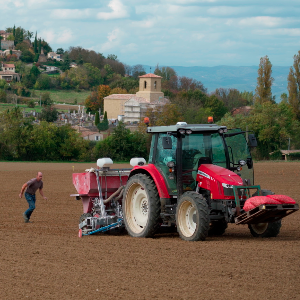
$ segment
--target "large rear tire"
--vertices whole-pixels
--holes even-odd
[[[278,221],[270,223],[264,223],[252,224],[248,224],[248,228],[250,229],[251,234],[255,237],[263,237],[261,238],[270,237],[275,237],[279,234],[281,226],[281,220]]]
[[[180,198],[177,205],[176,218],[177,230],[180,236],[183,240],[190,241],[197,241],[201,240],[204,241],[208,234],[209,226],[209,212],[207,203],[205,198],[201,195],[195,192],[185,192]]]
[[[153,236],[159,227],[159,221],[161,206],[159,195],[154,181],[148,176],[144,174],[136,174],[129,179],[125,188],[122,206],[123,208],[124,221],[126,229],[129,235],[133,237],[143,237],[147,238]]]

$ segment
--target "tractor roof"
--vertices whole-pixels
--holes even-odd
[[[185,129],[185,130],[189,129],[193,131],[193,132],[198,131],[204,132],[207,131],[217,131],[220,129],[226,129],[226,126],[220,126],[216,124],[187,124],[182,122],[175,125],[165,126],[160,126],[148,127],[147,130],[148,133],[157,133],[172,132],[176,132],[180,129]]]

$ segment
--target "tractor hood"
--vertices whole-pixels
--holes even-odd
[[[198,175],[200,175],[200,178],[203,177],[207,178],[213,181],[217,181],[228,185],[243,185],[243,181],[241,177],[235,173],[225,168],[216,165],[210,164],[202,164],[199,169],[198,171]]]

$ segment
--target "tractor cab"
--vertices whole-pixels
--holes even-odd
[[[170,195],[180,195],[189,190],[195,190],[197,184],[196,179],[199,167],[203,164],[212,164],[227,169],[236,173],[243,179],[248,181],[249,185],[254,183],[253,178],[253,163],[246,138],[243,131],[239,129],[229,130],[224,126],[220,126],[215,124],[197,124],[193,125],[180,122],[175,125],[169,126],[164,126],[148,127],[147,132],[152,134],[152,139],[149,158],[149,164],[154,164],[164,178]],[[256,141],[254,135],[249,135],[250,146],[255,146]]]

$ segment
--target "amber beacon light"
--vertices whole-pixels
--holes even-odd
[[[208,123],[213,123],[213,118],[214,117],[210,116],[208,118]]]
[[[150,122],[148,117],[145,117],[144,120],[144,122],[148,127]]]

